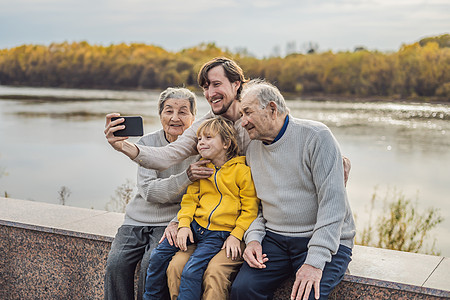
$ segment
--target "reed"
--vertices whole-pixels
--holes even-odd
[[[120,186],[116,188],[114,196],[111,196],[111,200],[107,203],[106,202],[105,208],[107,211],[118,212],[124,213],[126,205],[133,199],[134,195],[134,188],[135,184],[129,179],[127,179],[125,183],[121,184]]]
[[[382,201],[382,208],[381,213],[377,214],[376,209],[378,204],[381,203],[379,194],[376,187],[372,195],[369,212],[369,217],[362,230],[357,233],[356,240],[357,244],[395,250],[436,255],[440,255],[440,253],[436,248],[436,238],[430,238],[430,232],[445,220],[440,214],[439,209],[430,207],[424,210],[420,210],[417,205],[418,201],[412,201],[406,197],[404,193],[394,188],[388,188],[386,193]],[[431,239],[431,247],[429,244]]]

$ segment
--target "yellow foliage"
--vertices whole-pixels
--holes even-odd
[[[246,72],[247,78],[265,78],[276,85],[284,92],[308,94],[325,94],[367,96],[383,96],[400,95],[406,98],[415,95],[449,97],[448,86],[450,79],[450,48],[446,46],[450,40],[450,36],[428,38],[416,43],[402,46],[398,52],[386,53],[365,50],[353,52],[330,52],[307,54],[291,54],[283,58],[277,57],[258,59],[245,52],[233,53],[218,47],[213,43],[205,43],[176,52],[169,52],[158,46],[139,43],[108,45],[91,45],[85,41],[69,43],[53,43],[48,46],[38,45],[24,45],[9,49],[0,49],[0,83],[10,85],[45,86],[87,88],[152,88],[163,89],[170,85],[196,86],[197,72],[206,61],[218,56],[225,56],[236,60]]]

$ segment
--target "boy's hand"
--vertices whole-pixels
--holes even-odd
[[[226,248],[226,254],[229,259],[231,254],[231,260],[235,260],[239,257],[241,257],[242,251],[241,253],[240,243],[241,243],[239,239],[231,235],[230,235],[224,243],[222,249]]]
[[[185,251],[187,250],[187,238],[189,238],[190,242],[193,243],[194,243],[193,234],[190,228],[191,227],[183,227],[178,230],[177,239],[178,246],[180,250]]]

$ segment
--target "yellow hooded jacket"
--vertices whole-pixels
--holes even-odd
[[[251,175],[250,168],[245,163],[245,156],[238,156],[227,161],[220,169],[216,169],[212,163],[208,163],[207,167],[215,169],[214,174],[206,179],[201,179],[194,182],[188,186],[186,194],[182,197],[181,208],[178,214],[179,228],[184,227],[189,227],[193,219],[201,226],[209,230],[224,231],[230,231],[230,234],[241,240],[245,232],[256,217],[258,212],[259,202],[256,193]]]

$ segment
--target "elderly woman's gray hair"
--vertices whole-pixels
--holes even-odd
[[[167,99],[185,99],[189,100],[190,104],[190,111],[195,117],[197,110],[196,102],[196,98],[195,94],[188,89],[184,88],[175,88],[169,87],[160,94],[159,100],[158,102],[159,114],[160,116],[164,108],[164,104]]]
[[[289,113],[289,109],[287,108],[286,103],[284,98],[280,92],[277,87],[266,81],[262,79],[253,79],[246,84],[242,92],[242,99],[247,96],[253,95],[257,98],[262,108],[265,108],[270,102],[274,102],[277,105],[278,113],[281,114]]]

